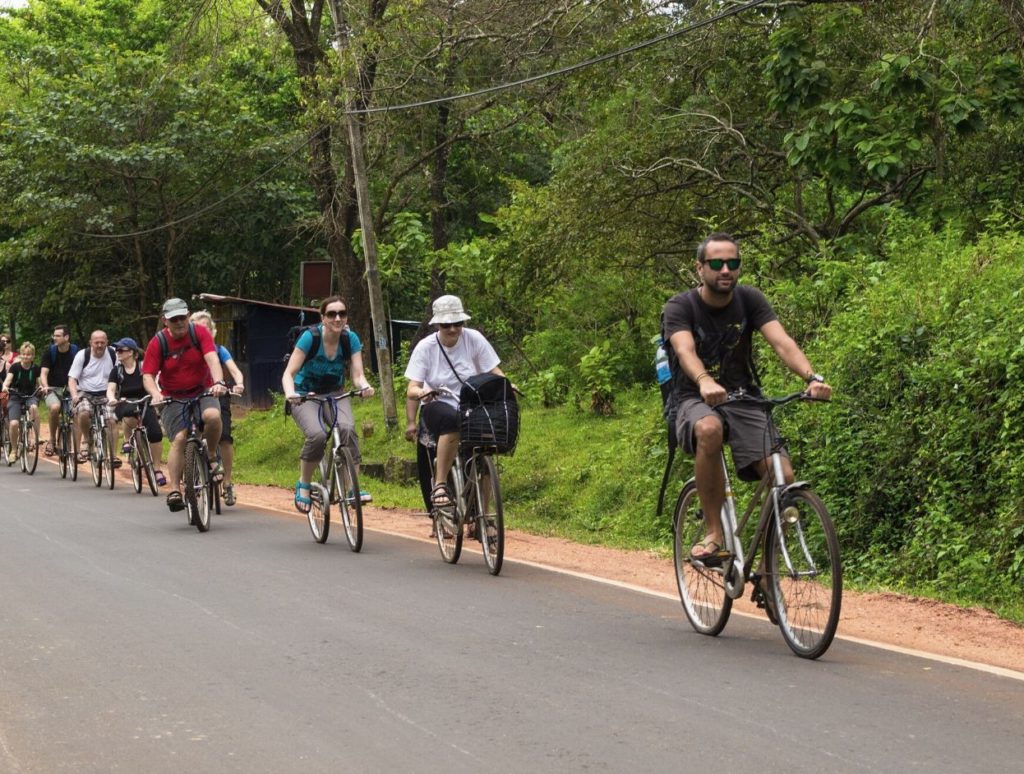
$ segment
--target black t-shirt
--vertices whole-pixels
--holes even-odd
[[[13,374],[13,378],[9,389],[14,392],[20,393],[23,395],[30,396],[35,392],[40,372],[40,366],[32,365],[28,369],[24,368],[20,361],[9,367],[9,374]]]
[[[133,400],[144,397],[147,393],[143,386],[141,365],[136,363],[134,373],[127,373],[120,364],[114,367],[109,374],[108,381],[118,385],[118,397]]]
[[[49,387],[58,388],[63,388],[67,386],[68,376],[76,351],[71,348],[66,352],[48,346],[44,351],[41,360],[41,368],[49,368],[47,383]],[[51,351],[56,354],[51,359]]]
[[[709,374],[729,392],[740,388],[757,391],[757,384],[753,364],[752,333],[777,318],[767,298],[758,289],[745,285],[736,285],[729,305],[716,309],[703,302],[698,288],[680,293],[669,300],[664,307],[664,335],[667,342],[679,330],[689,330],[693,335],[697,354]],[[679,396],[699,395],[699,387],[679,368],[675,380],[675,390]]]

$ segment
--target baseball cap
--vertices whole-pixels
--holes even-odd
[[[188,305],[182,298],[170,298],[163,303],[162,310],[163,317],[169,318],[176,317],[188,314]]]
[[[114,342],[113,346],[115,349],[120,349],[129,348],[137,352],[139,351],[139,347],[136,341],[132,338],[128,337],[124,337]]]

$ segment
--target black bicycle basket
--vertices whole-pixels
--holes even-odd
[[[460,392],[459,416],[460,420],[460,444],[463,449],[483,448],[497,454],[513,454],[517,442],[519,430],[519,414],[517,401],[511,383],[503,376],[487,373],[467,378]]]

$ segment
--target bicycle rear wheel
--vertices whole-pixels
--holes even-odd
[[[69,472],[69,468],[68,451],[69,441],[67,437],[67,430],[63,425],[59,425],[57,430],[56,449],[58,460],[58,465],[61,478],[66,479]]]
[[[484,557],[489,573],[494,576],[500,573],[503,561],[504,539],[503,507],[497,468],[492,457],[488,455],[476,455],[470,463],[467,476],[468,485],[472,487],[468,501],[470,512],[466,518],[477,520],[477,536],[481,543]]]
[[[339,502],[339,510],[347,541],[352,551],[358,553],[361,549],[363,537],[362,504],[356,469],[348,448],[343,447],[335,451],[335,485]]]
[[[766,541],[766,565],[769,589],[774,598],[779,625],[786,643],[798,656],[815,660],[829,648],[837,629],[841,607],[842,575],[838,541],[834,527],[822,501],[810,491],[798,490],[790,493],[782,503],[782,529],[772,521]]]
[[[23,454],[22,459],[23,471],[30,475],[34,474],[38,463],[39,443],[38,432],[36,428],[35,423],[30,420],[25,426],[23,436]]]
[[[312,481],[310,488],[311,507],[307,514],[310,529],[315,541],[320,544],[326,543],[330,528],[330,495],[328,489],[321,484]]]
[[[733,601],[726,591],[722,567],[708,567],[690,557],[691,547],[704,537],[706,527],[695,484],[689,481],[678,498],[673,521],[674,545],[674,559],[677,585],[685,614],[695,630],[705,635],[714,636],[720,633],[728,621]]]
[[[432,515],[437,544],[445,562],[452,564],[457,563],[460,557],[463,543],[463,523],[458,512],[459,505],[461,501],[462,487],[460,478],[454,465],[448,476],[448,486],[452,503],[448,506],[432,507]]]

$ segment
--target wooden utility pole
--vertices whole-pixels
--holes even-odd
[[[362,128],[358,115],[345,115],[363,245],[374,339],[381,386],[381,396],[387,429],[394,429],[398,425],[392,365],[388,346],[387,323],[380,280],[374,225],[369,193]],[[343,88],[350,106],[353,102],[352,95],[359,93],[353,77],[354,69],[344,58],[349,39],[349,31],[340,0],[329,0],[329,6],[334,26],[332,45],[338,57],[341,70]],[[331,224],[332,229],[338,224]]]

